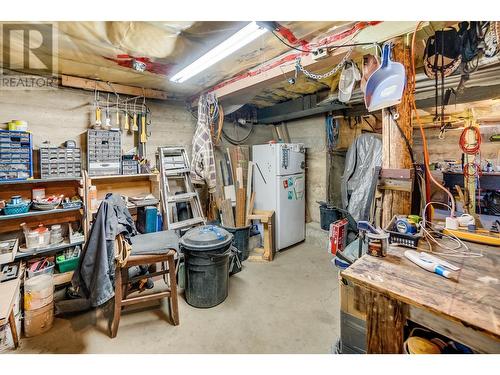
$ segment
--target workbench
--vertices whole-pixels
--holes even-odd
[[[479,178],[480,185],[482,190],[498,190],[500,185],[500,172],[482,172]],[[448,188],[451,191],[455,191],[455,185],[457,185],[464,189],[464,177],[462,172],[453,172],[449,171],[447,172],[443,172],[443,180],[444,186]]]
[[[386,257],[382,258],[365,255],[341,273],[341,277],[354,284],[357,291],[355,298],[363,301],[362,305],[366,318],[366,352],[371,353],[403,353],[404,329],[408,319],[439,334],[462,343],[478,353],[500,353],[500,248],[468,243],[469,249],[484,254],[479,258],[461,258],[441,257],[462,268],[458,273],[458,281],[450,280],[425,270],[408,260],[404,255],[405,248],[390,246]]]
[[[0,283],[0,327],[8,322],[10,327],[15,348],[18,348],[19,336],[20,332],[17,331],[14,313],[14,305],[16,297],[19,293],[21,280],[21,276],[20,276],[12,280]]]

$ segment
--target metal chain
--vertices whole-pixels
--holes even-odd
[[[355,47],[351,47],[347,52],[339,63],[339,64],[329,71],[323,74],[316,74],[311,72],[307,70],[302,66],[300,61],[300,57],[299,56],[296,60],[296,69],[300,71],[305,75],[310,78],[317,80],[324,79],[329,77],[337,73],[344,65],[351,55]]]

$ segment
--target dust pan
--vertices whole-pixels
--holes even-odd
[[[406,82],[405,67],[400,63],[391,61],[390,57],[391,49],[391,44],[387,43],[383,45],[382,60],[382,65],[371,75],[366,84],[365,95],[365,104],[369,112],[371,112],[399,104],[401,101]]]

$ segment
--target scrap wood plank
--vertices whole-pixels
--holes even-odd
[[[255,199],[255,192],[252,192],[250,198],[249,202],[247,204],[247,209],[246,222],[246,226],[250,225],[251,220],[250,217],[251,213],[253,210]]]
[[[245,202],[246,198],[246,193],[244,188],[239,188],[237,192],[236,199],[236,226],[238,227],[242,227],[245,225],[246,221],[246,212],[245,214],[246,206]]]
[[[250,160],[248,163],[248,167],[246,185],[246,206],[245,210],[246,214],[245,221],[245,225],[249,225],[250,221],[247,216],[252,212],[254,204],[255,196],[254,198],[254,194],[252,191],[252,186],[253,168],[253,164]]]
[[[222,224],[227,227],[235,227],[234,216],[232,208],[231,200],[229,199],[224,199],[226,200],[222,200],[220,206],[219,206],[221,213]]]

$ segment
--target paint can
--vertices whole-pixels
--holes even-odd
[[[379,257],[385,257],[387,254],[387,250],[389,243],[388,241],[389,237],[389,233],[376,233],[378,234],[370,233],[366,233],[366,237],[368,242],[367,253],[372,256]]]

